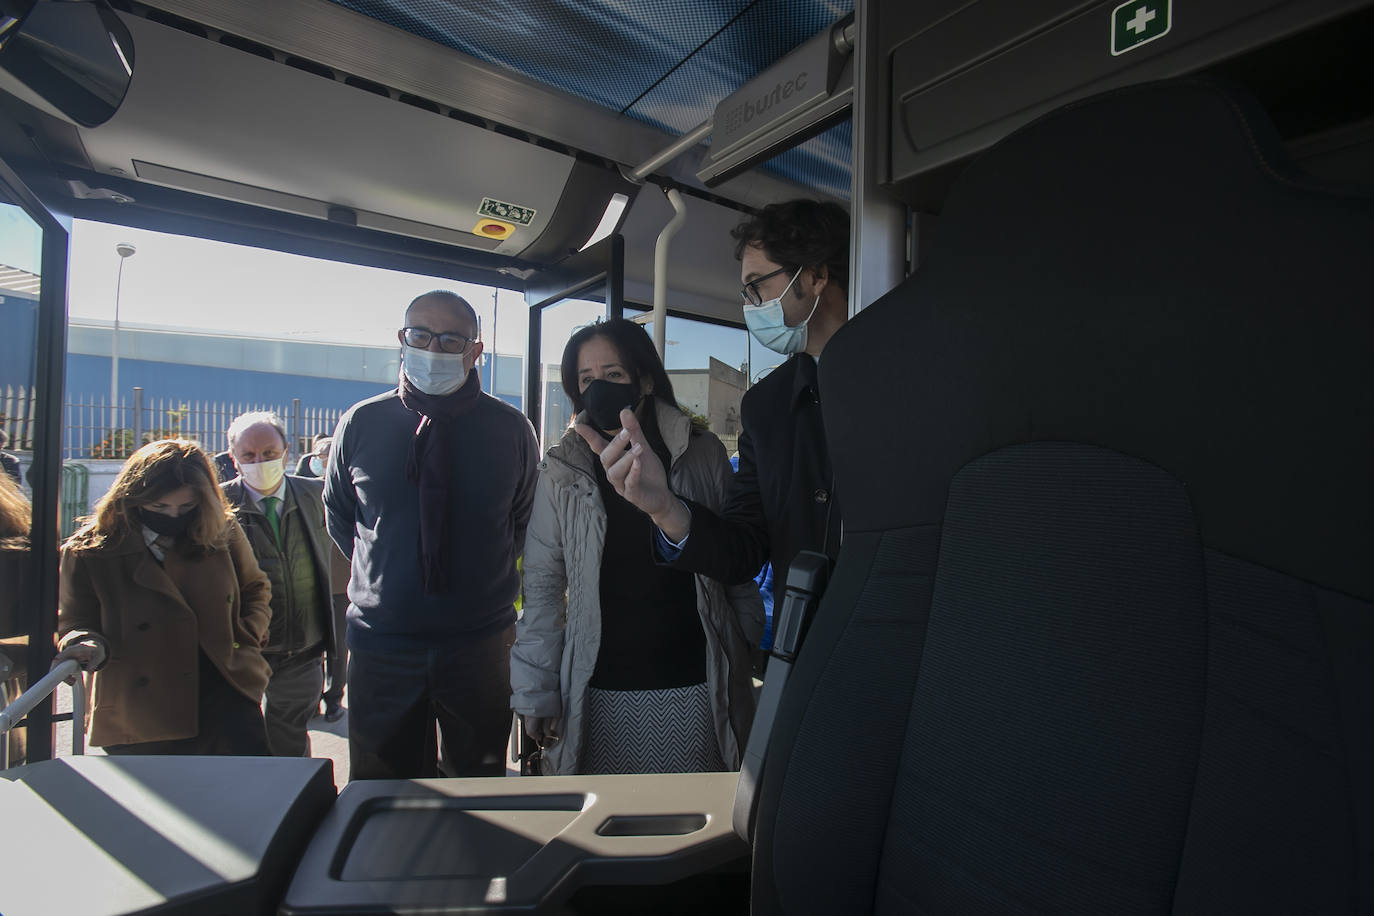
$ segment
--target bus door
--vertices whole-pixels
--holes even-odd
[[[534,426],[543,450],[556,443],[572,420],[573,412],[560,382],[560,364],[565,344],[575,330],[604,317],[622,317],[624,308],[624,241],[622,235],[616,234],[571,255],[557,265],[536,272],[526,279],[525,296],[529,309],[528,353],[525,402],[526,414]]]
[[[0,667],[0,704],[13,700],[22,687],[46,675],[52,654],[57,605],[57,561],[61,523],[75,512],[85,513],[61,502],[60,424],[66,342],[66,288],[69,224],[51,213],[4,159],[0,158],[0,335],[0,429],[5,430],[5,499],[0,514]],[[42,704],[12,733],[10,765],[52,757],[51,704]]]

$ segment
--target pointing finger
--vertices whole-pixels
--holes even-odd
[[[625,456],[631,444],[631,439],[626,431],[622,429],[608,442],[604,442],[600,456],[603,467],[609,472],[612,467]]]
[[[617,452],[618,457],[614,461],[607,463],[603,455],[603,464],[608,481],[623,497],[625,493],[626,479],[635,460],[633,454],[622,447]]]

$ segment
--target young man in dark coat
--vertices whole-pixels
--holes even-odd
[[[220,485],[271,584],[272,617],[263,654],[272,669],[264,703],[268,743],[274,756],[310,756],[308,722],[318,711],[324,685],[322,658],[334,648],[330,554],[333,549],[325,524],[321,481],[285,474],[289,443],[281,420],[269,412],[250,412],[237,417],[228,428],[228,445],[239,476]]]
[[[849,219],[838,204],[796,200],[768,206],[732,230],[741,267],[743,316],[757,342],[789,358],[748,391],[742,399],[738,470],[720,514],[671,493],[661,464],[645,442],[634,415],[623,415],[624,429],[610,444],[579,426],[590,447],[599,452],[609,480],[624,497],[649,514],[658,528],[656,548],[661,558],[672,565],[734,584],[753,578],[767,560],[774,566],[774,597],[785,585],[788,567],[800,550],[820,551],[835,559],[839,549],[840,515],[825,439],[816,364],[830,338],[847,321]]]

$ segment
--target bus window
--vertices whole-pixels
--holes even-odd
[[[744,329],[669,314],[666,319],[664,363],[679,404],[706,425],[724,444],[729,454],[735,454],[740,428],[740,403],[749,384],[750,337]],[[642,313],[646,331],[653,335],[654,326],[647,313]],[[627,309],[627,317],[636,317]]]
[[[560,367],[565,345],[576,329],[606,317],[605,303],[582,299],[567,299],[543,308],[540,312],[541,329],[540,340],[540,387],[543,403],[537,432],[544,449],[557,443],[573,419],[572,406],[562,388]]]

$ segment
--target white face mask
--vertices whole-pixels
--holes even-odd
[[[238,465],[240,473],[247,484],[259,492],[270,493],[274,491],[283,478],[285,471],[285,457],[271,460],[253,463],[242,463]]]
[[[426,394],[438,396],[450,394],[462,386],[468,375],[462,354],[435,353],[425,349],[403,346],[402,368],[406,376],[415,387]]]
[[[750,332],[760,344],[775,352],[786,355],[802,352],[806,347],[808,323],[818,307],[819,299],[818,294],[811,311],[799,326],[793,327],[786,324],[781,302],[803,269],[799,268],[780,295],[756,306],[744,305],[743,311],[746,324]]]
[[[325,464],[322,458],[318,456],[310,456],[308,463],[309,468],[316,477],[323,477],[325,472]]]

